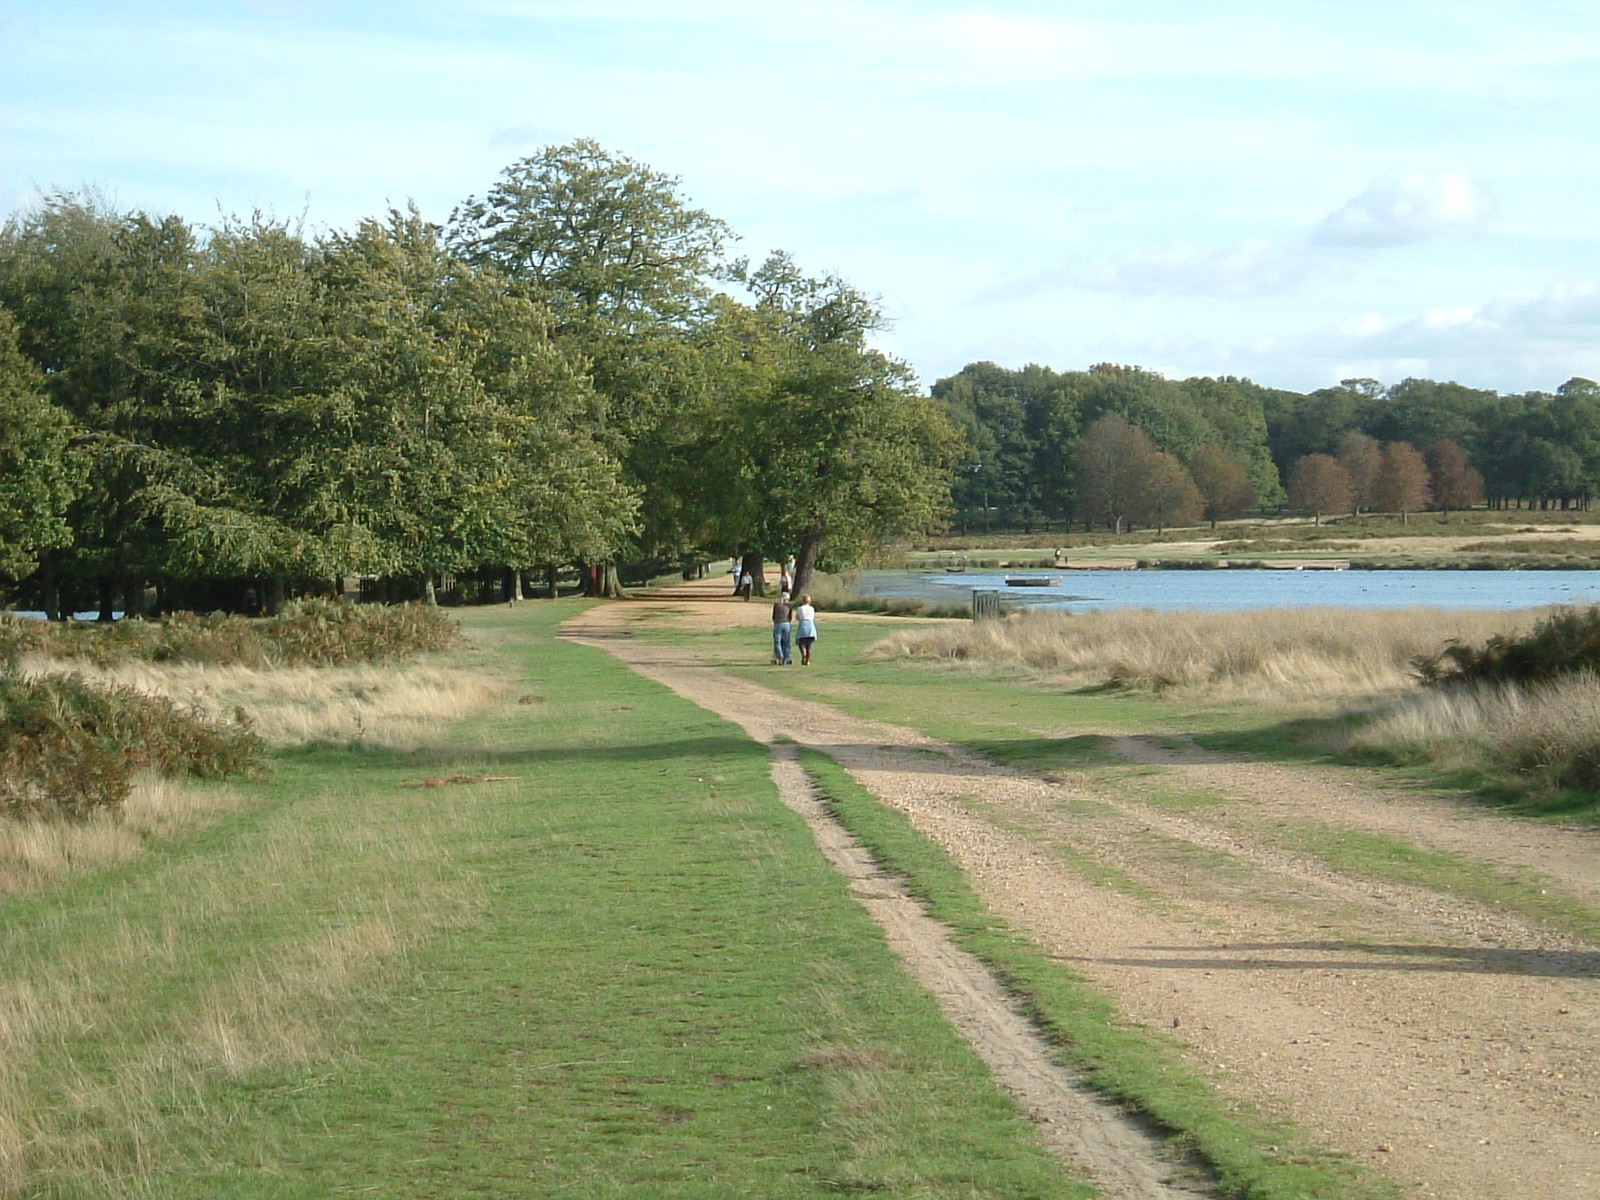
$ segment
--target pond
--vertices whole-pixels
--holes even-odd
[[[1291,606],[1476,608],[1509,610],[1555,604],[1600,604],[1600,571],[1546,570],[1411,570],[1147,569],[1143,570],[1038,570],[1010,572],[1011,576],[1047,577],[1060,581],[1049,587],[1007,587],[1004,573],[863,572],[856,590],[869,594],[946,603],[968,603],[974,590],[997,590],[1004,602],[1079,611],[1124,607],[1166,610],[1235,610]]]

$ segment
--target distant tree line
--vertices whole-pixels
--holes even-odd
[[[757,266],[726,256],[727,227],[683,198],[676,180],[583,139],[515,162],[485,195],[465,200],[442,226],[403,210],[317,235],[261,214],[200,229],[178,217],[115,211],[90,195],[54,193],[0,227],[0,603],[24,601],[58,614],[86,606],[138,612],[153,593],[159,607],[234,607],[248,588],[271,610],[289,593],[338,590],[349,576],[369,578],[385,596],[430,596],[445,577],[474,577],[510,597],[572,565],[614,593],[622,579],[726,556],[797,556],[802,581],[819,564],[848,565],[880,540],[926,529],[943,515],[960,438],[903,365],[870,347],[880,309],[842,279],[808,276],[782,253]]]
[[[1502,394],[1413,378],[1386,388],[1371,380],[1354,380],[1304,395],[1231,377],[1173,380],[1140,368],[1103,364],[1084,371],[1059,372],[1035,364],[1013,371],[982,361],[935,383],[932,391],[967,442],[952,483],[953,525],[964,533],[999,528],[1028,530],[1047,521],[1081,521],[1116,529],[1211,521],[1289,506],[1315,514],[1377,511],[1404,515],[1430,508],[1449,512],[1485,502],[1497,507],[1587,508],[1600,482],[1600,385],[1575,377],[1552,393]]]

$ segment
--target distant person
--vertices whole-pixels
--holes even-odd
[[[799,646],[801,665],[809,665],[813,645],[817,637],[815,618],[816,614],[809,595],[803,593],[800,605],[793,610],[795,643]]]
[[[740,593],[744,600],[748,601],[751,597],[755,581],[755,571],[747,570],[743,573]]]
[[[780,592],[786,594],[790,592],[792,588],[792,576],[789,563],[784,563],[780,569],[780,577],[779,584]]]
[[[739,559],[735,558],[731,569],[733,585],[733,594],[737,596],[741,594],[741,587],[742,565]]]
[[[772,610],[773,634],[773,665],[791,665],[791,624],[794,612],[788,592],[784,591],[780,595]]]
[[[244,593],[241,608],[242,614],[248,618],[259,617],[261,610],[260,601],[255,588],[247,588]]]

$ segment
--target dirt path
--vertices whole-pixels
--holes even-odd
[[[1107,1195],[1124,1200],[1188,1200],[1210,1192],[1201,1181],[1186,1185],[1194,1173],[1171,1161],[1157,1138],[1054,1065],[1050,1047],[980,960],[955,946],[944,927],[933,921],[894,878],[881,872],[869,854],[827,813],[795,759],[793,744],[773,746],[773,771],[783,802],[805,819],[830,865],[850,882],[853,893],[885,932],[890,946],[914,976],[935,998],[954,1027],[974,1046],[998,1082],[1039,1126],[1046,1144]]]
[[[697,661],[689,647],[648,643],[627,635],[629,623],[666,610],[697,624],[764,626],[766,605],[709,602],[694,588],[656,601],[596,608],[568,629],[769,743],[778,735],[826,751],[956,857],[989,907],[1114,994],[1124,1015],[1183,1038],[1191,1062],[1227,1093],[1288,1113],[1318,1139],[1399,1180],[1417,1197],[1492,1200],[1600,1197],[1600,949],[1455,896],[1360,880],[1296,850],[1279,835],[1290,824],[1315,822],[1373,831],[1520,871],[1538,869],[1557,890],[1592,900],[1600,891],[1595,838],[1503,820],[1432,798],[1391,794],[1324,772],[1168,751],[1140,738],[1120,744],[1128,757],[1164,768],[1160,782],[1215,792],[1214,802],[1177,810],[1142,791],[1149,779],[1114,788],[1073,777],[1050,780],[984,763],[912,730],[863,721],[823,704],[805,703]]]

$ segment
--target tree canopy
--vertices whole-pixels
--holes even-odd
[[[684,198],[678,180],[583,139],[512,163],[483,197],[464,200],[443,228],[401,209],[318,235],[258,214],[194,228],[179,217],[117,212],[93,196],[55,193],[0,227],[0,510],[0,567],[52,612],[90,601],[136,610],[151,584],[171,603],[234,604],[246,585],[325,588],[350,575],[389,580],[414,595],[449,577],[600,564],[614,587],[620,562],[640,573],[732,552],[850,565],[877,542],[932,527],[944,514],[958,437],[906,368],[871,345],[883,315],[867,295],[835,276],[808,277],[783,254],[754,268],[724,259],[728,227]]]

